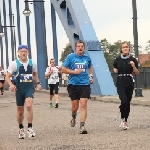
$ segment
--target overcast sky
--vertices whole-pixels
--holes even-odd
[[[83,4],[84,3],[89,15],[99,40],[105,38],[112,44],[118,40],[120,40],[125,41],[123,40],[131,41],[132,44],[133,42],[133,23],[132,16],[133,18],[132,7],[132,0],[83,0]],[[147,41],[150,40],[150,0],[136,0],[137,2],[138,25],[138,31],[139,45],[141,45],[144,49],[147,44]],[[48,57],[51,58],[53,57],[52,50],[52,40],[51,23],[50,4],[50,0],[45,0],[46,23],[47,37],[47,46],[49,51],[48,53]],[[58,40],[59,58],[60,60],[60,55],[63,49],[69,41],[60,21],[57,15],[57,32]],[[30,17],[31,36],[32,42],[31,44],[33,59],[37,60],[36,59],[35,50],[36,46],[35,42],[34,25],[34,21],[33,23],[34,18],[33,7],[31,3],[30,5],[30,9],[32,13]],[[26,38],[26,26],[25,17],[22,13],[24,9],[24,0],[20,0],[20,13],[22,36],[22,43],[25,44],[27,43]],[[13,13],[14,13],[16,18],[15,0],[12,0]],[[2,1],[4,0],[0,0],[0,1],[1,13],[2,11]],[[9,24],[9,17],[7,17],[7,24]],[[8,8],[8,0],[5,0],[7,6]],[[8,9],[7,10],[7,14],[9,14]],[[9,31],[8,33],[8,37],[10,35]],[[11,47],[9,44],[9,49],[11,49]],[[5,41],[3,38],[3,44]],[[5,44],[4,43],[4,48],[5,48]],[[9,38],[9,42],[10,44],[10,40]],[[2,18],[3,20],[3,15]]]

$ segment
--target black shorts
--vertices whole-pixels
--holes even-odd
[[[5,80],[0,80],[0,83],[4,84]]]
[[[58,94],[58,90],[59,82],[55,83],[57,84],[49,84],[50,91],[50,95],[54,95],[54,92],[53,92],[55,89],[55,94]]]
[[[89,100],[91,91],[90,85],[73,85],[69,84],[67,87],[67,89],[69,96],[71,99],[72,100],[80,100],[80,98],[88,98]]]

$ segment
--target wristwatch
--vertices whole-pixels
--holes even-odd
[[[39,82],[36,83],[41,85],[41,83]]]

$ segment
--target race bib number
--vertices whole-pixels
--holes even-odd
[[[52,79],[58,79],[58,76],[53,76]]]
[[[85,63],[75,63],[75,70],[78,69],[82,69],[82,72],[85,72]]]
[[[32,74],[20,74],[20,82],[32,82]]]

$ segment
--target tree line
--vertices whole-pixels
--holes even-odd
[[[109,41],[105,38],[104,40],[103,38],[100,42],[101,48],[103,50],[105,58],[107,62],[109,69],[112,70],[113,68],[113,64],[114,58],[116,58],[120,53],[120,48],[122,41],[120,40],[117,41],[112,44],[108,42]],[[72,53],[72,48],[69,42],[64,49],[61,54],[61,57],[59,61],[63,63],[68,54]],[[146,50],[146,53],[150,54],[150,40],[146,43],[148,44],[144,49],[145,52]],[[134,49],[133,45],[129,40],[128,42],[130,46],[130,52],[133,56],[134,54]],[[139,52],[140,54],[144,51],[142,51],[142,48],[143,47],[139,46]]]

